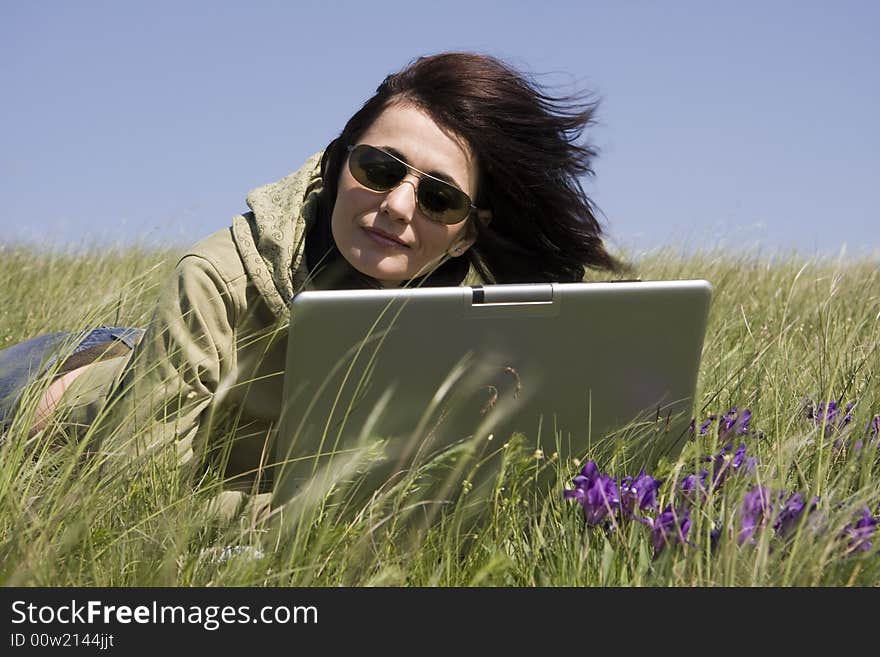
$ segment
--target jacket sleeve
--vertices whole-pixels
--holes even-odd
[[[96,418],[95,437],[99,451],[135,455],[165,447],[174,447],[178,461],[200,467],[204,462],[208,446],[195,436],[207,434],[198,430],[212,410],[212,403],[226,382],[235,376],[235,304],[227,284],[214,265],[203,256],[189,254],[182,259],[162,290],[150,324],[108,396],[100,417]]]

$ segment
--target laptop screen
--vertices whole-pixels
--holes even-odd
[[[459,448],[477,459],[501,449],[514,435],[537,453],[565,460],[596,456],[626,446],[638,463],[646,466],[664,454],[674,455],[682,447],[691,415],[712,289],[706,280],[508,285],[414,289],[319,291],[303,292],[292,301],[282,417],[275,452],[285,463],[276,485],[276,502],[283,502],[299,494],[320,471],[343,479],[350,468],[367,490],[381,486],[440,455]]]

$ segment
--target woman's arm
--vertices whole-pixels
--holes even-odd
[[[147,330],[112,389],[92,429],[96,445],[102,452],[138,454],[164,447],[174,447],[180,462],[202,463],[206,446],[195,439],[204,414],[210,410],[221,382],[235,377],[235,343],[236,305],[227,283],[211,261],[199,255],[190,254],[181,259],[174,273],[163,288]]]

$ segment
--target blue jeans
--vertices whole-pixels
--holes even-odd
[[[144,329],[134,328],[101,326],[101,327],[77,334],[69,332],[56,332],[39,336],[0,351],[0,429],[11,416],[24,389],[55,365],[62,346],[74,343],[77,345],[72,352],[65,348],[66,355],[71,356],[86,349],[119,340],[132,349],[144,334]]]

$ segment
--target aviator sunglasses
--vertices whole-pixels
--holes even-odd
[[[368,189],[379,192],[386,192],[398,186],[410,171],[419,179],[416,189],[416,199],[419,209],[432,221],[447,224],[456,224],[468,217],[471,211],[476,209],[468,195],[454,185],[416,169],[404,161],[381,149],[367,144],[353,146],[348,146],[349,156],[348,164],[350,173],[356,181]]]

